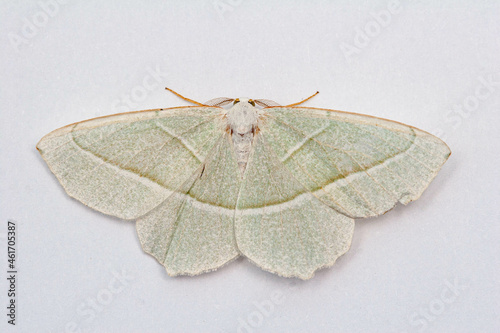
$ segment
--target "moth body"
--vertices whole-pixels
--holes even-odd
[[[247,166],[249,155],[251,150],[255,135],[258,129],[259,115],[259,111],[252,99],[240,98],[234,101],[234,105],[227,111],[227,127],[231,134],[235,154],[240,172],[242,176]]]

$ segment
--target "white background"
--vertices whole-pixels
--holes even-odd
[[[156,1],[39,1],[0,1],[1,46],[1,160],[0,330],[12,332],[238,332],[471,332],[500,332],[499,200],[500,8],[498,1],[401,1],[398,6],[390,1],[258,1],[254,0]],[[219,96],[273,99],[283,104],[293,103],[319,90],[320,94],[305,105],[363,113],[407,123],[442,137],[454,153],[420,199],[377,218],[357,221],[351,249],[331,268],[319,271],[311,281],[285,279],[263,271],[242,258],[217,271],[196,277],[169,278],[161,265],[141,250],[134,223],[105,216],[68,197],[34,148],[39,139],[52,130],[74,122],[119,112],[188,104],[163,90],[166,85],[200,102]],[[8,218],[17,221],[18,250],[17,319],[15,328],[7,324],[6,227]]]

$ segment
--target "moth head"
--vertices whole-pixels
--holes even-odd
[[[237,98],[233,101],[233,105],[237,105],[236,104],[241,102],[243,104],[247,103],[248,104],[255,107],[255,101],[253,99],[245,98]]]

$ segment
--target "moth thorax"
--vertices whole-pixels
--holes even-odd
[[[228,126],[231,132],[234,149],[238,165],[242,175],[243,175],[247,164],[258,122],[257,108],[256,108],[246,101],[243,100],[232,107],[228,112]]]

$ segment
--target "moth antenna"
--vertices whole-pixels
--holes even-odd
[[[319,91],[317,91],[317,92],[305,99],[299,102],[288,105],[285,105],[285,107],[290,107],[299,105],[309,100],[318,94],[319,94]]]
[[[211,106],[218,106],[220,107],[228,104],[234,101],[234,99],[232,98],[224,97],[220,97],[218,98],[212,99],[203,103],[204,105]]]
[[[266,99],[254,99],[255,103],[260,106],[265,108],[270,107],[274,107],[281,106],[280,104],[274,101]]]
[[[179,97],[193,104],[200,106],[208,106],[204,104],[203,104],[188,98],[183,96],[175,91],[167,87],[164,88],[169,91]]]

